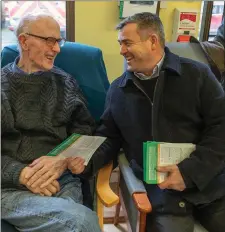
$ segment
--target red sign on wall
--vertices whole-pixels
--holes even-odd
[[[180,30],[194,30],[196,29],[197,13],[193,12],[181,12],[180,16],[179,29]]]

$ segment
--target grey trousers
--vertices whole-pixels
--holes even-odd
[[[17,230],[25,232],[76,232],[101,232],[98,222],[97,214],[82,204],[82,192],[80,179],[71,175],[68,171],[59,179],[61,190],[55,196],[51,197],[41,196],[26,190],[10,189],[2,189],[1,198],[1,202],[2,218],[17,228]]]
[[[223,198],[209,204],[197,206],[198,207],[193,207],[193,214],[188,215],[184,216],[176,216],[168,214],[149,214],[147,217],[147,232],[194,232],[194,225],[196,220],[209,232],[225,232],[225,196]]]

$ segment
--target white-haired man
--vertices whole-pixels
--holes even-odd
[[[44,156],[72,133],[92,134],[95,124],[87,109],[84,99],[75,80],[68,74],[53,65],[55,58],[60,51],[60,46],[65,42],[60,36],[60,28],[57,22],[50,16],[44,15],[26,16],[20,21],[16,33],[19,42],[20,56],[13,62],[2,69],[1,91],[2,101],[2,175],[2,218],[14,226],[20,231],[26,231],[35,232],[40,231],[69,232],[101,232],[96,214],[82,204],[82,194],[80,178],[69,171],[68,160],[62,160],[57,157],[50,157]],[[80,174],[84,169],[84,160],[76,157],[74,174]]]

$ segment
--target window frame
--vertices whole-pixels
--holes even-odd
[[[206,1],[208,2],[204,2],[203,12],[202,17],[202,21],[201,28],[205,28],[200,31],[199,41],[208,41],[209,39],[210,26],[211,22],[212,15],[214,3],[214,1]],[[225,12],[225,6],[224,4],[223,16],[224,18]]]
[[[66,1],[66,40],[68,41],[75,42],[75,1]]]

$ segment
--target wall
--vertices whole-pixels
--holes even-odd
[[[84,43],[98,47],[103,51],[104,58],[109,79],[111,81],[122,74],[123,64],[123,57],[119,55],[119,45],[117,41],[117,31],[114,29],[119,22],[119,9],[116,1],[101,1],[97,2],[89,1],[85,2],[77,1],[75,3],[75,36],[76,42]]]
[[[123,57],[119,55],[119,46],[117,40],[117,32],[115,28],[119,21],[119,9],[116,1],[75,1],[75,37],[77,42],[83,43],[95,46],[100,48],[103,52],[104,58],[109,79],[111,81],[122,74],[123,68]],[[166,0],[166,9],[160,9],[160,17],[163,23],[165,28],[166,38],[167,42],[171,40],[173,21],[173,14],[174,8],[179,7],[179,8],[198,9],[200,12],[201,6],[201,1],[195,1],[183,2],[178,1],[168,2]]]

